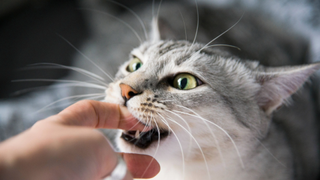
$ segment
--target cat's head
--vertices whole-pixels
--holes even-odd
[[[287,100],[308,78],[314,72],[320,68],[320,64],[316,64],[296,67],[267,68],[259,65],[258,62],[242,60],[216,48],[203,48],[205,45],[183,41],[161,40],[160,35],[156,30],[152,40],[145,42],[131,52],[130,59],[121,66],[113,83],[111,83],[106,91],[106,101],[119,104],[127,107],[134,117],[147,126],[152,126],[152,130],[147,132],[123,131],[117,141],[121,150],[129,152],[136,152],[149,154],[156,157],[173,160],[182,158],[197,160],[220,159],[224,151],[228,151],[235,156],[253,147],[252,142],[264,137],[267,132],[271,119],[271,113]]]

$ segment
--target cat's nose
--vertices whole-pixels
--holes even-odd
[[[122,97],[124,97],[128,100],[132,98],[134,96],[139,94],[141,93],[139,93],[134,89],[130,86],[126,84],[121,83],[119,86],[120,86],[121,90]]]

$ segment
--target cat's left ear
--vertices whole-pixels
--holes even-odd
[[[316,63],[308,65],[300,66],[288,67],[274,68],[270,68],[263,72],[258,72],[256,75],[256,81],[261,85],[259,90],[255,97],[261,109],[262,109],[268,114],[270,114],[282,104],[306,82],[311,75],[315,72],[320,69],[320,63]]]
[[[152,20],[151,25],[151,30],[150,34],[151,40],[152,42],[156,42],[161,40],[161,37],[158,24],[158,18],[154,17]]]
[[[152,42],[156,42],[162,40],[178,40],[179,36],[179,34],[175,32],[174,28],[173,28],[167,20],[162,18],[163,17],[154,17],[152,20],[151,27],[151,31],[150,35],[151,39]]]

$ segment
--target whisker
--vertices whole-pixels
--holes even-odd
[[[226,167],[226,166],[222,153],[219,142],[218,141],[215,135],[212,130],[206,122],[202,120],[208,129],[209,129],[210,133],[214,139],[215,143],[216,143],[220,158],[222,162],[224,167]],[[191,115],[193,115],[188,113],[175,110],[172,110],[179,113],[184,114],[191,116]],[[198,115],[197,117],[199,117],[201,119]]]
[[[154,119],[152,119],[154,122],[156,126],[156,128],[158,131],[158,138],[157,147],[155,152],[153,156],[154,157],[155,157],[157,153],[160,146],[160,129],[156,122],[157,121],[153,118],[155,117],[151,117]],[[145,174],[149,168],[151,164],[154,160],[155,159],[151,159],[151,160],[144,172],[141,177],[144,177]]]
[[[162,3],[163,0],[160,0],[157,12],[156,19],[156,23],[158,26],[158,21],[161,7]]]
[[[187,126],[188,129],[191,134],[191,129],[189,125],[186,120],[181,117],[181,116],[176,113],[174,113],[174,112],[169,110],[165,110],[165,111],[173,114],[180,118]]]
[[[136,145],[139,141],[140,139],[144,134],[134,143]],[[145,124],[148,124],[148,120],[149,121],[147,117],[147,122],[146,120]],[[146,125],[143,129],[143,131],[147,128]],[[146,109],[141,113],[144,114],[146,110]]]
[[[142,20],[133,10],[122,4],[112,0],[107,0],[118,5],[124,8],[133,14],[139,22],[143,29],[146,40],[148,40],[148,37],[147,32],[145,26],[145,25]]]
[[[140,119],[138,122],[129,129],[130,131],[132,129],[140,123]],[[144,124],[146,124],[148,127],[148,118],[146,123],[145,121]],[[144,114],[146,110],[146,109],[141,113]]]
[[[182,166],[183,164],[182,170],[183,178],[181,179],[184,179],[185,173],[185,158],[184,153],[181,142],[180,141],[177,135],[176,134],[169,125],[165,118],[159,113],[157,111],[158,116],[161,117],[163,123],[166,124],[166,125],[170,131],[175,137],[176,138],[179,145],[182,157]]]
[[[152,122],[152,117],[153,117],[151,112],[148,112],[147,117],[146,115],[147,119],[146,124],[150,124],[151,126]],[[144,113],[146,111],[145,109]]]
[[[219,129],[224,133],[226,134],[229,139],[230,139],[232,143],[235,148],[236,151],[239,158],[239,160],[242,166],[243,169],[244,167],[243,161],[242,159],[239,151],[236,145],[236,144],[232,138],[223,128],[216,124],[202,117],[194,111],[193,110],[180,105],[176,105],[178,106],[186,109],[190,111],[195,114],[194,117],[198,117],[207,122],[213,125]],[[192,116],[194,115],[191,115],[191,113],[190,116]]]
[[[210,45],[205,48],[205,49],[211,47],[229,47],[234,48],[240,51],[242,50],[238,47],[233,45],[223,44],[213,44],[215,45]]]
[[[199,50],[194,54],[196,54],[200,52],[213,42],[229,31],[235,27],[242,19],[244,15],[243,13],[242,15],[238,21],[225,31],[223,32],[219,35],[213,39]]]
[[[189,125],[186,120],[181,117],[181,116],[176,113],[173,113],[175,112],[168,110],[164,110],[166,111],[173,114],[178,117],[186,124],[188,129],[191,134],[192,134],[192,131]],[[189,141],[189,148],[188,152],[190,152],[192,138],[190,136]],[[167,115],[168,117],[172,119],[171,117]]]
[[[67,83],[71,84],[84,86],[89,87],[105,90],[106,88],[106,87],[99,85],[87,82],[84,82],[72,80],[55,79],[22,79],[20,80],[12,80],[12,82],[58,82],[67,84]]]
[[[106,87],[102,86],[89,83],[85,82],[81,83],[66,83],[54,85],[54,86],[63,87],[81,87],[92,88],[97,89],[106,90]]]
[[[180,9],[178,9],[179,12],[183,23],[185,34],[185,40],[188,40],[187,31],[186,26],[182,12],[181,13]]]
[[[102,98],[102,95],[100,96],[85,97],[83,98],[72,98],[74,99],[73,102],[67,101],[69,102],[62,103],[64,102],[59,103],[58,107],[57,105],[56,107],[54,103],[54,105],[51,105],[51,107],[48,107],[41,111],[48,111],[54,109],[60,108],[63,107],[67,107],[76,102],[79,101],[87,99],[99,101],[102,101],[104,96]],[[35,112],[38,113],[40,112]],[[102,99],[99,99],[100,98]]]
[[[183,126],[172,119],[169,118],[170,121],[176,124],[180,127],[185,131],[187,132],[190,137],[194,140],[200,151],[204,160],[204,161],[208,175],[209,179],[212,179],[209,177],[211,177],[207,161],[203,151],[201,147],[198,142],[192,134],[185,128]]]
[[[51,86],[47,87],[49,86],[40,86],[38,87],[28,88],[16,91],[12,93],[11,92],[11,96],[16,96],[26,93],[42,89],[48,88],[52,88]]]
[[[175,100],[173,100],[160,100],[160,102],[171,102]]]
[[[163,0],[160,0],[160,2],[158,8],[157,15],[157,19],[158,19],[160,12],[161,7]]]
[[[154,12],[155,0],[153,0],[152,3],[152,17],[155,17]]]
[[[56,34],[61,38],[73,48],[81,55],[90,62],[105,75],[110,79],[113,81],[114,81],[112,77],[100,67],[84,54],[69,41],[59,34]]]
[[[139,121],[133,125],[129,130],[128,128],[129,131],[133,129],[135,127],[141,122]]]
[[[85,8],[79,8],[80,10],[84,10],[94,12],[100,13],[111,17],[117,20],[126,26],[133,32],[140,42],[141,45],[143,42],[141,38],[135,29],[126,22],[119,18],[117,18],[117,17],[110,14],[109,13],[98,10]]]
[[[106,85],[105,80],[105,79],[99,76],[98,75],[84,69],[76,67],[68,66],[59,64],[51,63],[36,63],[29,66],[35,67],[34,66],[42,68],[48,68],[55,69],[53,68],[60,69],[66,69],[75,71],[86,76],[98,81],[99,82],[104,85]],[[43,65],[48,65],[46,66],[41,66]]]
[[[286,168],[288,167],[286,166],[277,158],[273,155],[274,154],[270,152],[268,148],[266,148],[264,144],[258,139],[256,137],[256,139],[266,150],[279,164]]]
[[[192,44],[189,49],[191,49],[193,45],[194,45],[197,38],[199,26],[199,10],[197,0],[195,0],[196,11],[197,15],[197,22],[195,36],[193,41]]]
[[[11,94],[13,96],[15,96],[29,92],[30,92],[42,89],[52,89],[64,87],[81,87],[97,89],[105,90],[107,88],[103,88],[99,86],[100,87],[95,87],[97,86],[89,84],[75,83],[63,83],[61,84],[57,84],[50,86],[41,86],[32,88],[28,88],[21,90],[16,91]]]
[[[92,97],[103,97],[106,95],[101,93],[96,93],[94,94],[88,94],[76,95],[63,98],[62,98],[47,105],[37,111],[32,114],[34,114],[38,113],[46,109],[46,108],[51,106],[59,102],[71,99],[77,98]]]

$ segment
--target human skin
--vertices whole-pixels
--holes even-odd
[[[114,104],[88,100],[83,100],[67,108],[58,114],[37,122],[34,126],[22,133],[5,141],[0,144],[0,179],[49,180],[62,180],[66,179],[87,180],[99,180],[110,174],[115,167],[118,161],[116,153],[103,135],[95,129],[103,128],[114,129],[121,129],[142,130],[146,127],[137,121],[124,107]],[[133,154],[125,154],[120,154],[127,163],[128,171],[124,180],[130,180],[134,178],[150,178],[154,176],[159,172],[160,168],[159,164],[150,156]],[[145,174],[144,172],[151,161],[151,164]]]

